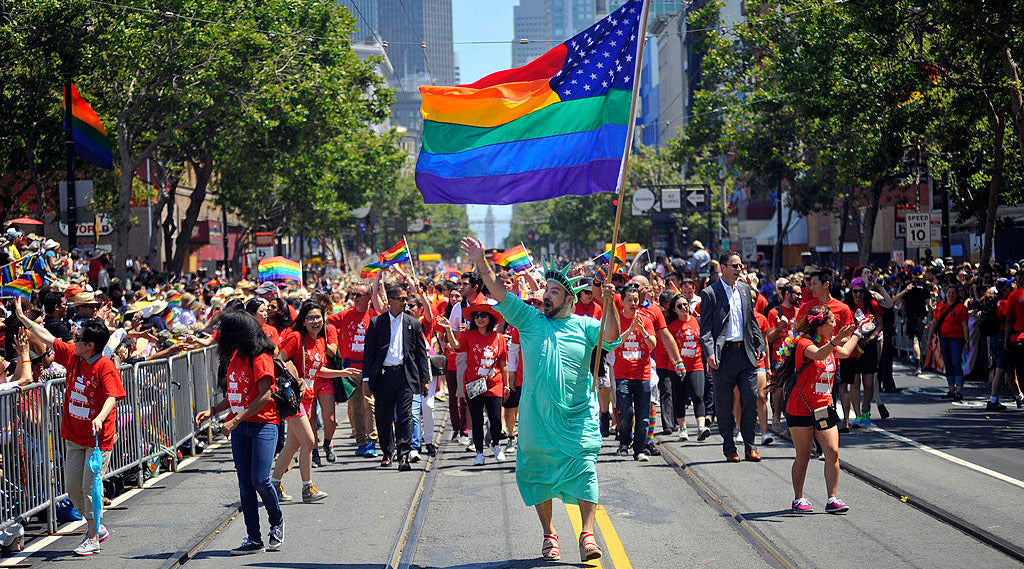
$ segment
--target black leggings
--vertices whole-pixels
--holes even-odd
[[[497,444],[501,437],[501,427],[502,423],[501,412],[502,397],[480,395],[468,400],[469,410],[472,422],[472,431],[473,441],[477,452],[482,454],[484,447],[484,419],[483,415],[485,407],[490,424],[491,444]]]
[[[686,372],[682,378],[676,372],[671,374],[672,379],[673,401],[674,413],[677,420],[685,418],[687,398],[693,402],[695,417],[705,417],[706,409],[704,397],[705,393],[705,382],[704,371],[700,370]]]

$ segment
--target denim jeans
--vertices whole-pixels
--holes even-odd
[[[628,445],[632,444],[634,455],[646,451],[647,433],[651,401],[651,388],[649,380],[627,379],[616,379],[616,405],[619,412],[618,437],[620,444]]]
[[[941,355],[945,370],[948,387],[952,387],[963,388],[964,380],[962,361],[962,356],[965,343],[964,339],[960,338],[950,338],[939,335]]]
[[[421,427],[422,421],[421,414],[422,400],[423,398],[421,394],[415,393],[412,397],[412,407],[413,421],[412,436],[410,442],[410,446],[411,450],[419,451],[421,446]]]
[[[239,487],[241,505],[248,538],[256,543],[262,543],[257,494],[267,510],[270,526],[282,524],[283,516],[276,492],[270,483],[270,476],[278,434],[278,425],[270,423],[260,423],[243,421],[231,433],[231,446]]]

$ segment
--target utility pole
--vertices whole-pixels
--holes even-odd
[[[944,172],[940,183],[941,189],[941,225],[940,230],[942,254],[943,257],[952,256],[951,250],[950,233],[949,181],[948,174]]]
[[[70,72],[65,79],[64,100],[65,110],[64,114],[65,132],[66,178],[67,206],[67,217],[66,222],[68,229],[68,251],[72,251],[77,245],[77,211],[74,166],[74,145],[72,121],[72,82]]]
[[[776,279],[779,275],[779,270],[782,264],[783,240],[783,232],[782,213],[783,202],[782,183],[780,180],[778,191],[776,206],[776,238],[775,249],[773,257],[773,269],[772,274]]]

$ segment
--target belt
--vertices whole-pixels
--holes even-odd
[[[725,341],[723,347],[727,347],[742,348],[744,345],[743,341]]]
[[[400,365],[388,366],[386,365],[382,368],[386,371],[388,371],[399,370],[403,368],[403,364],[398,364]]]

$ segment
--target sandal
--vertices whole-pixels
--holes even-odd
[[[547,561],[556,561],[560,559],[560,552],[559,548],[558,537],[556,533],[552,533],[550,534],[544,534],[542,545],[542,558]]]
[[[595,535],[591,532],[581,532],[579,539],[580,558],[584,562],[600,558],[603,552],[596,542]]]

